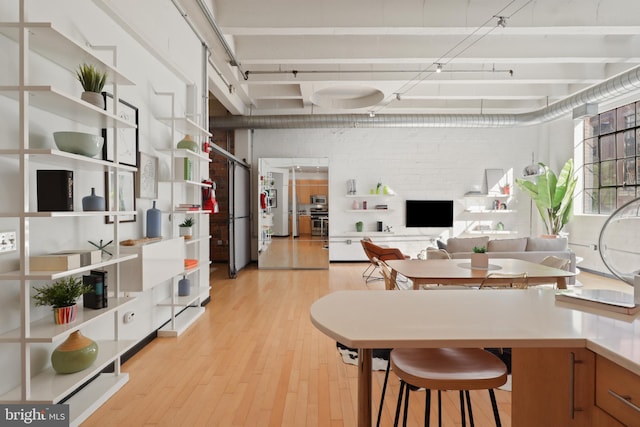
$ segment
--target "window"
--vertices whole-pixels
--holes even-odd
[[[640,195],[640,101],[599,114],[585,120],[583,141],[584,175],[584,213],[597,214],[609,214],[619,207]]]

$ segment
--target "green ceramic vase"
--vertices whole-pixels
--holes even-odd
[[[178,142],[177,147],[179,149],[187,149],[197,153],[198,151],[198,143],[194,141],[193,140],[190,135],[187,134],[182,140]]]
[[[54,370],[60,374],[69,374],[81,371],[89,367],[96,360],[98,353],[98,347],[97,343],[89,338],[82,335],[79,331],[75,331],[61,344],[54,350],[51,356],[51,363]]]

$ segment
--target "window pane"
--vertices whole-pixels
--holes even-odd
[[[637,129],[636,130],[636,153],[640,153],[640,128],[639,128]]]
[[[600,137],[600,160],[608,160],[615,159],[615,135],[612,134],[610,135]]]
[[[614,161],[601,162],[600,178],[601,186],[603,187],[612,186],[616,186],[616,162]]]
[[[584,213],[589,214],[599,214],[599,199],[598,197],[599,191],[596,189],[593,190],[585,190],[584,195],[585,195],[584,200]]]
[[[615,210],[616,196],[616,188],[609,188],[605,189],[600,189],[600,214],[607,214],[611,213]]]
[[[621,107],[617,109],[617,130],[621,130],[628,129],[635,126],[636,120],[635,113],[635,104],[628,104],[628,105]]]
[[[613,132],[616,130],[615,115],[615,110],[614,110],[600,114],[600,135],[601,135]]]
[[[597,115],[593,117],[586,118],[584,122],[584,137],[585,139],[597,136],[599,135],[599,116]]]
[[[618,188],[617,199],[617,208],[618,208],[636,198],[636,187],[623,187]]]
[[[640,184],[640,158],[637,158],[636,163],[636,179],[637,179],[636,183],[639,184]]]
[[[597,189],[599,186],[599,164],[595,163],[596,164],[588,164],[584,166],[584,185],[585,189]],[[640,160],[639,158],[638,166],[640,167]]]
[[[635,185],[636,181],[636,170],[635,159],[626,159],[622,160],[617,160],[617,185],[623,186],[624,185]]]
[[[598,151],[597,146],[597,138],[592,138],[584,140],[584,163],[591,163],[599,161]]]
[[[629,131],[621,132],[616,134],[617,157],[619,158],[635,156],[635,133],[634,129]]]

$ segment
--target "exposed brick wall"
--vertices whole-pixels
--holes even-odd
[[[229,216],[229,184],[228,179],[229,167],[227,159],[214,151],[211,156],[212,160],[210,164],[210,178],[217,184],[216,197],[220,212],[210,216],[210,232],[212,237],[210,244],[210,258],[212,262],[229,262],[229,236],[228,232]],[[234,152],[233,136],[233,132],[223,131],[212,131],[212,142],[216,145],[232,153]]]

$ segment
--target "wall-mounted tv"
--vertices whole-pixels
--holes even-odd
[[[406,227],[453,227],[453,200],[406,200]]]

